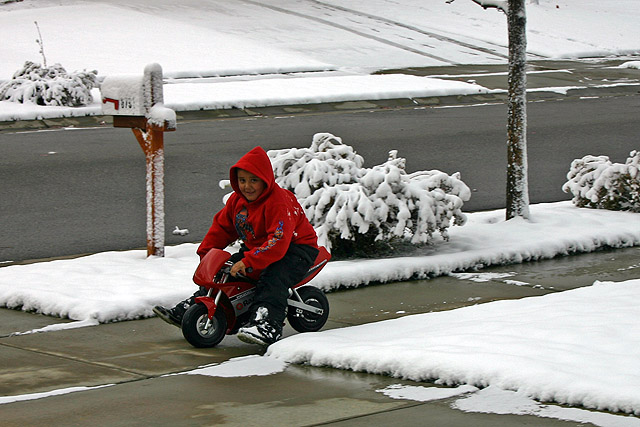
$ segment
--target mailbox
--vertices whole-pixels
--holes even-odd
[[[105,77],[100,87],[102,102],[103,115],[122,116],[131,116],[144,117],[148,115],[152,107],[158,104],[163,104],[163,84],[162,69],[159,64],[154,63],[146,66],[142,75],[115,75]]]
[[[104,115],[146,116],[148,109],[151,105],[151,101],[145,99],[145,91],[144,76],[140,75],[124,76],[126,75],[107,76],[101,85],[102,109]]]
[[[176,130],[175,112],[163,106],[163,86],[162,69],[159,64],[149,64],[144,70],[144,75],[123,75],[107,76],[100,86],[103,114],[113,116],[113,126],[131,128],[146,157],[147,221],[147,255],[164,256],[164,151],[163,132]]]

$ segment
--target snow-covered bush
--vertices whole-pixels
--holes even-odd
[[[274,150],[268,152],[278,184],[294,192],[319,235],[320,243],[331,249],[334,257],[378,255],[389,251],[398,244],[409,243],[415,245],[429,243],[432,239],[434,232],[438,232],[446,239],[448,226],[465,224],[466,218],[461,210],[464,202],[470,199],[470,189],[461,181],[458,173],[450,175],[437,170],[423,171],[407,174],[405,170],[405,159],[397,157],[397,151],[391,151],[387,162],[372,168],[363,168],[363,158],[354,151],[353,147],[343,144],[340,138],[328,133],[315,134],[310,148]]]
[[[13,75],[12,79],[0,84],[0,100],[6,100],[23,103],[30,102],[45,106],[69,106],[74,107],[88,105],[93,101],[91,91],[96,85],[97,70],[68,73],[59,63],[49,67],[44,67],[39,64],[27,61],[22,68]]]
[[[572,162],[570,171],[567,175],[568,181],[562,186],[563,192],[573,193],[573,203],[579,207],[586,207],[640,212],[640,149],[631,152],[629,157],[624,164],[612,163],[607,156],[595,156],[587,155],[581,159],[577,159]]]

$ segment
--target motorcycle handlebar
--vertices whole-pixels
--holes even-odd
[[[221,270],[221,272],[228,274],[230,274],[231,268],[234,264],[233,262],[229,261],[227,261],[224,266]],[[239,272],[238,272],[235,277],[255,284],[257,281]],[[254,269],[250,267],[245,269],[246,273],[252,273]]]

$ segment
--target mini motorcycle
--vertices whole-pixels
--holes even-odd
[[[250,277],[238,275],[235,277],[230,274],[232,263],[229,259],[231,254],[225,250],[212,249],[203,258],[195,272],[193,279],[196,284],[208,289],[206,296],[195,297],[195,302],[184,314],[181,327],[184,338],[192,345],[200,348],[217,346],[225,336],[237,333],[240,328],[248,323],[251,314],[250,307],[255,297],[257,272],[250,273]],[[316,276],[332,257],[324,247],[320,247],[320,252],[313,264],[301,281],[289,289],[287,319],[290,325],[298,332],[315,332],[322,328],[328,319],[329,311],[328,300],[321,290],[310,285],[303,286]]]

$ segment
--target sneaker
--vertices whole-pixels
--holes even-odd
[[[181,327],[182,316],[175,312],[175,308],[173,309],[168,309],[162,306],[154,306],[153,311],[159,318],[168,323],[177,327]]]
[[[241,341],[252,344],[257,344],[263,346],[267,346],[274,343],[282,337],[282,327],[268,319],[268,309],[264,307],[259,307],[254,316],[247,326],[240,328],[237,335]]]

